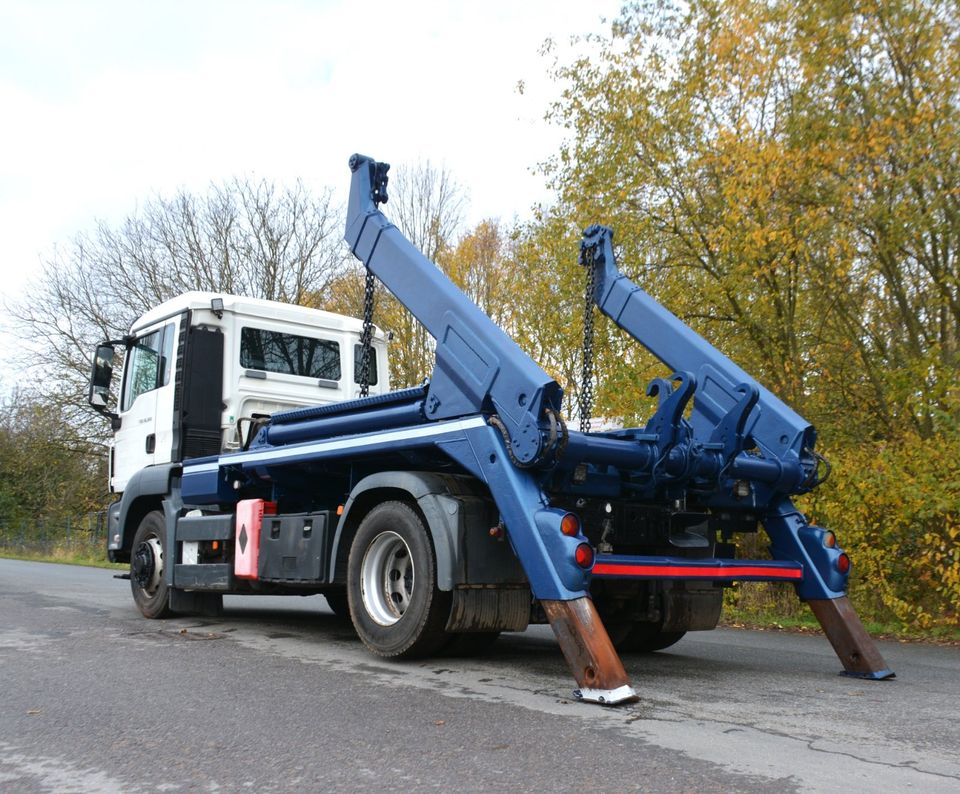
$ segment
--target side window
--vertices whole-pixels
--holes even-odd
[[[378,381],[376,348],[371,347],[369,361],[369,385],[376,385]],[[354,346],[354,383],[361,384],[361,374],[360,370],[361,364],[362,347],[359,343]]]
[[[170,377],[174,330],[173,323],[138,339],[134,346],[128,351],[129,361],[127,368],[121,410],[126,411],[132,406],[138,396],[168,384]]]
[[[341,376],[340,346],[337,342],[254,328],[244,327],[241,331],[240,364],[243,368],[329,380],[339,380]]]

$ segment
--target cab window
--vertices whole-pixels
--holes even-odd
[[[169,324],[164,327],[139,338],[128,352],[128,359],[121,410],[126,412],[140,395],[169,384],[174,332],[174,324]]]
[[[241,332],[240,365],[248,369],[337,381],[341,376],[340,346],[336,341],[319,339],[244,326]]]
[[[369,376],[368,385],[375,386],[378,382],[376,349],[371,346],[369,353]],[[361,365],[362,347],[359,343],[354,346],[354,383],[361,384],[361,373],[360,369]]]

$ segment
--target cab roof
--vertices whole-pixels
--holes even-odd
[[[325,329],[358,332],[362,331],[362,320],[322,310],[287,303],[214,292],[190,291],[164,302],[146,312],[133,323],[131,330],[133,334],[155,323],[180,314],[186,310],[212,312],[212,301],[216,299],[222,300],[224,314],[245,315],[314,326]]]

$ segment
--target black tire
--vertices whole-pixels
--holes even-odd
[[[663,631],[657,623],[634,623],[624,631],[618,631],[618,636],[614,641],[615,648],[622,653],[649,653],[665,649],[677,643],[686,633],[685,631]]]
[[[143,518],[135,533],[131,549],[131,587],[134,600],[141,613],[147,618],[154,619],[169,617],[172,613],[169,606],[169,594],[164,575],[164,566],[166,529],[163,514],[159,511],[152,511]]]
[[[449,634],[448,639],[443,648],[443,655],[453,657],[468,657],[480,655],[488,651],[500,635],[500,631],[492,631],[488,632],[470,632]]]
[[[333,591],[328,591],[323,594],[328,606],[336,617],[344,620],[349,619],[350,615],[348,597],[345,588]]]
[[[367,648],[377,655],[390,658],[412,658],[428,655],[438,650],[449,637],[444,631],[451,607],[451,594],[439,590],[436,584],[436,561],[431,539],[418,513],[405,502],[391,501],[379,505],[369,512],[359,526],[351,547],[348,563],[348,599],[351,618],[355,629]]]

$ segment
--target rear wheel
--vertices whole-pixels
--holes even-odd
[[[350,614],[347,593],[345,589],[338,589],[325,592],[323,594],[328,606],[335,616],[342,619],[348,619]]]
[[[675,644],[685,635],[686,631],[663,631],[657,623],[635,623],[618,632],[618,637],[614,642],[616,649],[622,653],[647,653],[662,650]]]
[[[422,656],[435,652],[449,637],[444,631],[450,608],[450,594],[439,590],[436,584],[436,562],[431,540],[420,516],[407,503],[392,501],[377,506],[362,520],[352,544],[348,564],[348,596],[351,619],[360,638],[371,651],[380,656],[398,658]]]
[[[467,657],[480,655],[487,651],[496,641],[500,635],[500,631],[489,631],[487,632],[469,632],[449,634],[447,641],[443,648],[443,654],[452,657]]]
[[[140,611],[145,617],[153,619],[168,617],[172,614],[169,605],[169,591],[164,577],[165,563],[165,524],[163,514],[159,511],[152,511],[144,517],[135,533],[132,545],[130,578],[133,597]]]

